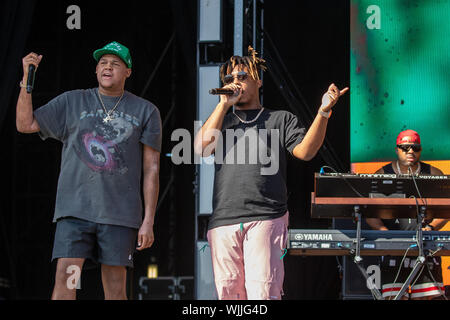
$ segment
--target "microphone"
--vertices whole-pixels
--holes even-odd
[[[209,90],[209,93],[213,95],[234,95],[234,91],[230,89],[222,88],[214,88]]]
[[[27,93],[31,93],[33,89],[34,85],[35,73],[35,67],[32,63],[31,65],[30,63],[28,71],[28,75],[26,87]]]

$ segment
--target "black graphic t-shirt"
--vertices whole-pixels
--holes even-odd
[[[39,135],[42,139],[53,138],[63,143],[61,166],[57,192],[54,221],[60,218],[70,216],[98,223],[118,225],[136,228],[140,227],[143,213],[141,195],[142,143],[160,152],[161,148],[161,120],[159,110],[150,102],[126,91],[119,103],[112,113],[112,120],[104,122],[106,116],[98,96],[98,88],[69,91],[58,96],[33,112],[40,127]],[[112,110],[118,101],[119,97],[102,96],[101,97],[107,111]]]
[[[222,127],[221,137],[215,151],[215,171],[213,201],[213,212],[208,225],[208,229],[226,225],[279,218],[287,212],[287,198],[286,175],[287,162],[286,153],[292,153],[295,146],[301,142],[305,135],[305,128],[299,126],[297,117],[290,112],[281,110],[276,111],[265,108],[258,118],[259,110],[234,111],[236,114],[230,113],[225,116]],[[251,121],[257,117],[257,121]]]

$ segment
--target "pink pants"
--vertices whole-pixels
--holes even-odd
[[[277,300],[281,299],[284,276],[284,270],[283,257],[287,242],[288,212],[283,216],[276,219],[251,222],[219,227],[209,230],[207,235],[211,251],[213,268],[217,292],[219,300]]]

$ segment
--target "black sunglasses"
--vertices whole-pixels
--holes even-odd
[[[397,145],[398,148],[405,152],[408,152],[412,147],[412,149],[414,152],[418,152],[422,150],[421,145],[419,144],[405,144],[401,145]]]
[[[244,81],[247,79],[248,75],[247,73],[243,71],[239,71],[235,76],[231,74],[225,75],[223,80],[224,84],[229,84],[233,82],[236,77],[239,81]]]

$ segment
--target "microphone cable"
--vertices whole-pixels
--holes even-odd
[[[442,295],[446,301],[447,300],[448,300],[444,293],[442,292],[441,288],[433,276],[429,267],[428,262],[427,264],[425,260],[424,267],[423,265],[420,273],[416,278],[413,285],[414,285],[417,280],[422,272],[425,265],[426,267],[429,275],[433,281],[434,284],[438,290],[441,296]],[[415,179],[414,175],[410,166],[408,166],[408,171],[411,175],[413,181],[417,192],[419,197],[421,200],[424,206],[426,207],[428,206],[426,198],[423,198],[421,194]],[[416,205],[418,215],[419,213],[419,205],[416,197],[413,198],[416,200]],[[430,255],[433,256],[442,248],[438,248],[435,252]],[[418,238],[416,235],[416,239],[418,242]]]
[[[405,259],[409,250],[418,245],[410,245],[405,252],[401,261],[399,265],[398,270],[393,282],[392,281],[393,286],[395,285],[400,273]],[[388,300],[392,300],[392,295],[391,297],[390,295]],[[394,261],[398,261],[397,259]],[[395,294],[394,297],[396,296]],[[403,284],[402,285],[403,287]]]
[[[408,171],[411,175],[414,185],[419,197],[421,200],[424,206],[427,207],[427,202],[426,198],[423,198],[419,189],[416,181],[415,176],[412,171],[411,166],[408,166]]]

